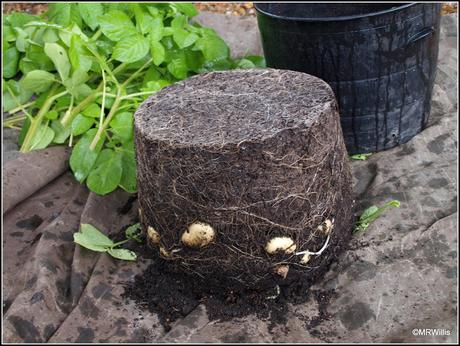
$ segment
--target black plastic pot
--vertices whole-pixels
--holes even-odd
[[[321,78],[330,84],[336,95],[339,104],[343,133],[349,153],[367,153],[388,149],[408,141],[426,126],[430,112],[431,99],[437,63],[441,4],[429,3],[350,3],[346,4],[332,3],[255,3],[267,66],[275,68],[295,70],[308,73]]]

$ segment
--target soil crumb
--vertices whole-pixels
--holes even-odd
[[[307,302],[311,293],[317,301],[315,292],[309,292],[309,287],[319,279],[317,275],[310,277],[304,272],[294,271],[284,279],[278,277],[274,274],[253,288],[249,288],[237,282],[220,277],[205,279],[193,273],[187,274],[181,270],[172,262],[156,257],[154,262],[142,273],[137,275],[133,282],[126,284],[123,297],[133,300],[140,307],[157,314],[166,332],[170,330],[173,323],[186,316],[200,304],[205,304],[210,321],[217,320],[224,321],[247,316],[251,314],[268,321],[270,330],[277,325],[284,325],[287,320],[288,304],[298,305]],[[132,249],[146,257],[151,257],[151,251],[145,245],[142,249]],[[319,324],[321,319],[329,319],[328,315],[323,313],[307,327],[315,327]],[[319,299],[320,303],[327,304],[328,298]],[[324,268],[321,277],[329,269]],[[334,293],[328,292],[328,296]]]

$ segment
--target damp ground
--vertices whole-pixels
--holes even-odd
[[[329,266],[325,267],[319,272],[315,272],[315,278],[307,276],[304,272],[292,270],[285,279],[280,278],[275,274],[269,276],[257,286],[249,288],[237,282],[227,280],[222,277],[203,278],[195,274],[188,274],[169,261],[155,257],[154,262],[142,273],[137,275],[133,282],[126,284],[123,297],[133,300],[140,307],[158,315],[160,322],[168,333],[175,321],[183,318],[192,312],[199,304],[203,304],[206,308],[209,320],[215,320],[226,321],[250,315],[254,315],[261,319],[268,320],[271,329],[277,325],[283,325],[287,322],[289,304],[295,305],[306,303],[312,294],[318,294],[309,289],[311,285],[323,277]],[[313,327],[329,317],[325,308],[335,292],[332,290],[327,292],[321,292],[321,297],[314,297],[320,305],[320,315],[314,320],[305,322],[306,328]],[[140,246],[132,249],[139,253],[145,258],[152,258],[152,250],[145,246]],[[330,258],[335,260],[339,251]]]

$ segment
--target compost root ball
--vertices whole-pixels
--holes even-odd
[[[202,278],[210,277],[236,281],[248,286],[273,278],[288,280],[300,274],[316,280],[352,236],[352,184],[347,152],[344,145],[334,94],[326,83],[305,73],[268,69],[215,72],[199,75],[165,88],[153,95],[141,105],[135,115],[135,137],[138,178],[138,191],[142,228],[149,238],[152,250],[177,270],[195,274]],[[317,253],[324,244],[328,244],[320,255],[305,256],[306,251]]]

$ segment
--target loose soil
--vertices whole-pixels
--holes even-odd
[[[310,276],[304,271],[290,271],[285,280],[275,275],[253,288],[248,288],[234,281],[221,277],[217,277],[206,280],[193,273],[187,274],[179,270],[176,264],[158,257],[147,245],[133,245],[130,248],[140,254],[140,260],[151,259],[155,261],[142,273],[137,275],[133,282],[126,284],[123,297],[134,301],[138,306],[158,315],[160,321],[166,332],[170,330],[175,321],[185,317],[200,304],[204,304],[210,321],[217,320],[224,321],[256,314],[258,318],[270,321],[270,331],[277,325],[284,325],[287,320],[288,304],[298,305],[307,302],[312,294],[314,299],[318,301],[320,308],[320,314],[312,320],[306,321],[306,329],[313,329],[329,317],[325,309],[331,296],[336,293],[332,290],[323,292],[309,291],[310,286],[324,275],[328,271],[330,263],[337,260],[337,256],[345,249],[337,247],[331,255],[329,264],[316,271],[314,277]]]

